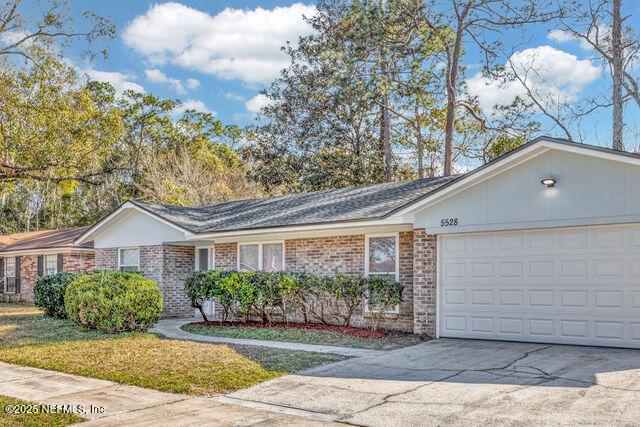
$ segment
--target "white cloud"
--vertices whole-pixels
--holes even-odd
[[[178,115],[183,113],[188,110],[194,110],[200,112],[206,113],[210,113],[216,116],[216,112],[209,109],[203,101],[191,99],[183,100],[180,105],[171,112],[175,115]]]
[[[258,94],[247,101],[245,104],[246,109],[250,112],[256,114],[260,112],[261,110],[272,102],[266,95],[262,94]]]
[[[146,13],[135,18],[124,31],[123,38],[126,44],[147,57],[151,62],[160,64],[169,62],[182,67],[212,74],[225,79],[239,78],[247,82],[265,83],[271,81],[288,63],[288,57],[279,49],[287,41],[295,42],[300,35],[310,34],[312,28],[303,21],[303,15],[313,15],[316,11],[315,7],[298,3],[268,10],[259,7],[252,10],[226,8],[214,16],[179,3],[169,2],[151,6]]]
[[[580,60],[576,56],[549,46],[539,46],[514,53],[506,64],[508,71],[512,67],[525,81],[537,98],[550,104],[573,101],[586,85],[596,80],[601,75],[601,68],[594,66],[590,60]],[[511,79],[504,81],[498,81],[484,77],[481,73],[477,73],[467,82],[469,92],[472,96],[477,96],[482,109],[488,112],[496,105],[510,105],[517,95],[527,99],[527,94],[524,87],[519,81]]]
[[[159,83],[168,84],[172,89],[174,91],[179,94],[187,93],[182,82],[178,79],[168,77],[165,73],[158,69],[146,69],[145,74],[148,80],[155,83]]]
[[[244,101],[247,99],[243,96],[234,92],[227,91],[229,92],[226,92],[222,95],[227,99],[228,99],[239,102]]]
[[[189,78],[186,80],[186,84],[187,88],[192,89],[197,89],[200,85],[200,81],[194,78]]]
[[[560,43],[564,43],[573,41],[577,41],[581,49],[588,51],[592,51],[594,49],[591,42],[603,45],[607,44],[610,38],[611,27],[607,25],[601,24],[597,28],[593,28],[589,34],[585,34],[589,40],[585,40],[585,38],[577,36],[570,32],[559,29],[555,29],[549,32],[547,39]]]
[[[132,90],[141,93],[145,91],[141,85],[132,81],[135,77],[135,75],[118,72],[100,71],[89,67],[78,70],[87,76],[91,80],[110,83],[114,88],[118,96],[122,95],[123,92],[127,90]]]
[[[558,29],[554,29],[547,34],[547,39],[558,42],[558,43],[562,43],[575,40],[575,37],[571,34],[570,33],[563,30]]]

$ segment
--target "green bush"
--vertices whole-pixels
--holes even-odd
[[[202,311],[203,302],[208,299],[215,299],[224,307],[223,320],[227,320],[230,313],[249,319],[254,316],[259,317],[265,323],[273,323],[274,315],[280,313],[286,322],[290,313],[295,312],[301,314],[305,322],[314,320],[325,324],[340,323],[346,326],[350,325],[354,313],[368,304],[372,326],[375,330],[390,308],[400,303],[404,286],[391,278],[373,275],[368,277],[360,275],[347,275],[323,276],[306,273],[266,272],[211,271],[196,272],[185,282],[185,288],[192,301],[192,305]]]
[[[208,271],[196,271],[185,281],[185,289],[187,294],[191,300],[191,305],[199,310],[204,320],[209,321],[203,308],[205,301],[215,299],[223,308],[223,320],[226,321],[232,309],[235,300],[230,278],[232,272],[213,270]]]
[[[384,317],[387,312],[393,309],[402,302],[402,292],[405,287],[390,276],[372,275],[366,278],[367,298],[367,302],[372,321],[372,328],[376,330],[380,322]]]
[[[88,328],[112,333],[127,331],[145,331],[160,318],[163,308],[162,294],[158,285],[154,281],[144,278],[140,273],[122,272],[103,272],[82,275],[68,285],[65,296],[65,306],[69,319]]]
[[[67,314],[65,308],[65,293],[68,284],[78,277],[78,273],[61,272],[57,274],[38,277],[34,286],[34,302],[36,306],[43,309],[46,316],[61,318],[66,318]]]

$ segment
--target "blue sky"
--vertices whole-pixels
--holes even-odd
[[[162,97],[182,99],[188,107],[215,112],[223,122],[242,125],[251,122],[263,101],[258,94],[275,76],[280,68],[286,64],[286,57],[279,49],[280,45],[310,31],[300,16],[304,13],[313,13],[313,2],[228,0],[205,1],[151,2],[135,0],[85,1],[71,0],[71,12],[78,17],[89,7],[94,12],[112,19],[118,30],[117,37],[105,43],[110,55],[107,60],[99,59],[87,64],[82,58],[80,46],[71,46],[67,53],[68,59],[93,79],[109,81],[120,90],[130,88],[148,91]],[[526,33],[505,34],[511,39],[519,40],[510,59],[524,67],[532,64],[543,68],[541,74],[545,81],[531,81],[542,97],[562,99],[576,104],[588,95],[606,91],[610,82],[606,71],[597,60],[595,53],[583,44],[568,37],[552,25],[529,26]],[[514,84],[503,87],[488,84],[480,75],[478,65],[482,59],[477,48],[469,44],[464,62],[468,69],[468,87],[488,112],[495,103],[507,103],[517,94],[522,94],[522,88]],[[594,144],[609,145],[610,110],[602,110],[581,123],[582,139]],[[636,108],[628,107],[627,139],[637,140]],[[549,133],[559,137],[563,134],[547,122]],[[28,5],[34,13],[42,4],[34,1]],[[630,23],[637,24],[636,10],[627,10],[633,14]]]

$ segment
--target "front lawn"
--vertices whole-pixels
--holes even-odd
[[[269,326],[258,324],[225,323],[213,322],[196,322],[182,326],[184,330],[195,334],[224,337],[278,341],[337,346],[383,350],[399,348],[417,344],[425,341],[424,337],[410,333],[378,331],[374,332],[364,329],[336,327],[329,327],[317,324],[276,324]]]
[[[172,392],[205,395],[228,392],[249,386],[291,372],[344,359],[340,356],[324,354],[242,346],[232,346],[164,339],[149,333],[108,334],[81,329],[69,321],[43,317],[40,311],[29,305],[0,304],[0,361],[58,371]]]
[[[5,396],[0,395],[0,427],[62,427],[81,422],[83,419],[74,414],[58,413],[42,413],[37,406],[32,408],[38,410],[38,413],[11,413],[17,405],[27,405],[30,409],[33,403],[20,400]]]

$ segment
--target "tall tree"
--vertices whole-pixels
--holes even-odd
[[[462,108],[475,117],[476,113],[469,103],[459,99],[462,91],[460,78],[461,62],[466,48],[474,47],[485,55],[485,67],[489,68],[497,56],[502,44],[505,30],[518,28],[528,24],[550,21],[555,15],[547,7],[547,1],[523,0],[516,3],[508,0],[457,0],[443,1],[433,0],[429,6],[429,13],[424,14],[425,22],[441,38],[445,54],[445,70],[447,105],[444,142],[444,175],[450,175],[453,170],[453,148],[458,111]]]
[[[266,92],[272,103],[263,110],[260,124],[252,131],[252,142],[245,150],[245,155],[255,164],[254,169],[268,191],[294,191],[360,185],[391,180],[405,174],[401,158],[394,155],[394,149],[412,145],[399,130],[404,125],[422,92],[410,83],[420,80],[411,74],[432,72],[435,58],[422,42],[423,32],[432,32],[424,26],[420,28],[415,16],[423,11],[423,3],[409,0],[397,0],[382,2],[378,0],[362,0],[353,2],[342,0],[325,0],[318,3],[319,14],[307,19],[316,32],[300,40],[297,47],[287,49],[293,62]],[[417,103],[418,114],[414,129],[424,132],[432,102],[424,100]]]
[[[622,35],[621,0],[612,0],[612,7],[611,49],[612,89],[613,118],[612,123],[612,145],[614,149],[624,150],[623,135],[623,130],[624,126],[623,117],[623,103],[622,90],[624,67],[624,61]]]
[[[590,99],[585,115],[602,108],[612,108],[612,147],[616,149],[624,149],[624,131],[625,125],[624,106],[627,101],[633,101],[640,107],[640,78],[636,65],[640,55],[640,38],[637,30],[625,24],[630,15],[623,16],[623,0],[590,0],[577,3],[569,14],[561,20],[561,30],[572,36],[594,50],[609,70],[611,75],[611,92],[604,97],[605,101],[597,99]]]

